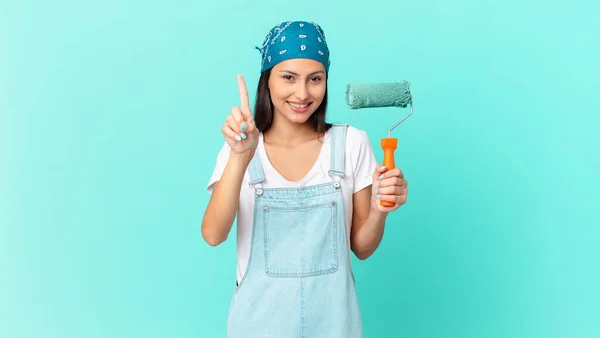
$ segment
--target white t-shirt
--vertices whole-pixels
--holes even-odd
[[[341,182],[345,203],[347,230],[349,235],[352,223],[353,205],[352,195],[372,183],[372,177],[377,164],[367,133],[349,125],[346,136],[345,163],[345,177]],[[330,167],[331,141],[331,135],[332,129],[328,129],[325,135],[321,151],[314,165],[304,178],[296,182],[288,181],[277,172],[271,164],[265,151],[262,132],[260,133],[257,149],[266,179],[262,184],[263,189],[274,188],[297,188],[331,182],[332,178],[327,174]],[[248,170],[243,179],[240,195],[240,200],[237,218],[237,282],[241,281],[246,269],[249,257],[252,231],[254,203],[254,188],[248,184],[249,178]],[[219,180],[227,163],[230,150],[229,145],[225,142],[218,155],[213,173],[206,189],[211,193],[215,182]]]

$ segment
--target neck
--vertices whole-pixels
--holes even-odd
[[[274,143],[282,145],[288,145],[292,146],[317,137],[318,133],[313,129],[310,122],[308,122],[302,124],[294,123],[282,117],[275,113],[273,118],[273,122],[269,130],[265,134],[265,142],[268,137],[269,143]]]

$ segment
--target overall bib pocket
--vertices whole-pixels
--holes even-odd
[[[336,272],[338,267],[337,219],[337,211],[338,205],[334,200],[330,202],[291,206],[284,206],[268,205],[264,207],[264,232],[265,266],[266,274],[271,277],[290,278],[308,277]]]

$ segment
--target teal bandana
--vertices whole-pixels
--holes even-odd
[[[262,58],[261,63],[261,73],[269,69],[282,61],[295,58],[308,58],[322,63],[325,67],[326,71],[329,71],[330,62],[329,57],[329,52],[323,31],[320,26],[313,22],[299,21],[290,21],[279,24],[271,29],[265,38],[261,47],[256,47],[261,53]]]

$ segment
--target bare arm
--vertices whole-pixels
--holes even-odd
[[[351,249],[359,259],[364,260],[371,256],[376,250],[380,244],[384,233],[385,221],[388,213],[380,211],[372,206],[371,198],[372,198],[371,186],[370,186],[354,194],[353,199],[353,218],[351,236]]]
[[[252,158],[252,153],[243,153],[241,154],[231,153],[227,164],[220,180],[216,182],[202,222],[202,235],[204,239],[209,245],[214,246],[219,245],[227,239],[238,211],[241,186],[246,169]]]
[[[383,238],[385,223],[388,213],[395,210],[405,203],[407,199],[408,189],[407,187],[408,183],[404,178],[402,171],[397,168],[387,171],[387,168],[378,166],[373,176],[373,181],[377,188],[373,192],[371,185],[354,194],[353,197],[353,218],[351,236],[351,246],[352,250],[359,259],[364,260],[371,256],[379,246]],[[380,200],[390,201],[396,204],[392,207],[385,207],[380,205]]]
[[[248,94],[243,76],[238,75],[238,83],[240,94],[241,107],[233,107],[222,128],[222,132],[231,150],[224,170],[220,179],[216,182],[202,221],[202,236],[207,243],[212,246],[218,245],[225,241],[228,236],[238,211],[242,181],[246,170],[255,153],[258,142],[259,132],[256,127],[249,107]]]

